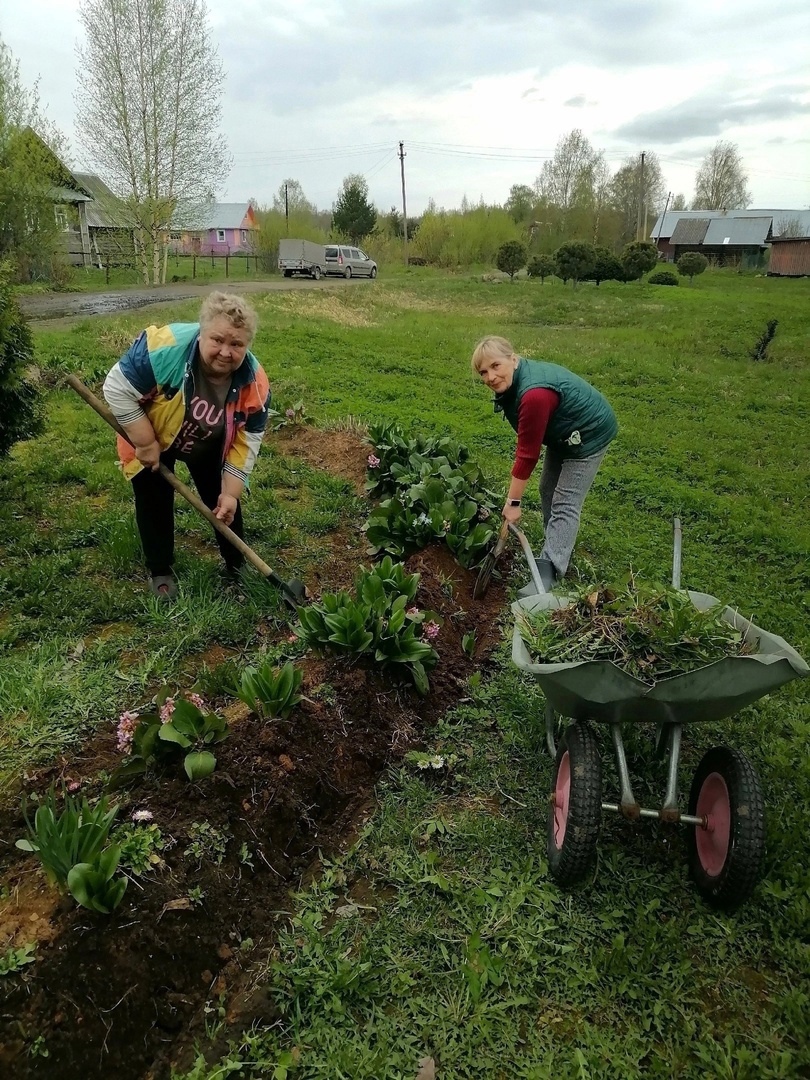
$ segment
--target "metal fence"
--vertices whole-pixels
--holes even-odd
[[[182,265],[186,267],[190,264],[192,281],[197,277],[198,270],[210,262],[211,268],[216,268],[216,264],[224,262],[225,279],[229,278],[232,268],[234,272],[241,272],[244,267],[244,273],[273,272],[277,267],[265,256],[250,253],[228,254],[217,253],[213,248],[209,254],[197,253],[188,254],[170,253],[167,262],[167,280],[170,279],[170,269],[173,265],[176,270]],[[110,284],[110,269],[127,269],[139,272],[141,268],[140,262],[130,253],[98,253],[91,256],[91,268],[104,271],[106,283]],[[83,257],[86,253],[79,251],[60,251],[53,254]],[[81,264],[73,264],[80,269]]]

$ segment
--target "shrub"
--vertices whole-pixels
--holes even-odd
[[[303,678],[302,672],[294,667],[293,662],[287,662],[280,670],[274,669],[271,661],[266,661],[260,668],[248,667],[243,671],[238,688],[238,696],[248,707],[262,718],[276,718],[287,719],[295,706],[301,701],[300,689]]]
[[[505,243],[498,249],[496,257],[496,264],[499,270],[509,275],[511,281],[513,281],[514,275],[526,264],[527,254],[525,246],[519,241],[512,240]]]
[[[594,252],[595,258],[592,270],[586,275],[585,280],[594,280],[597,286],[604,280],[624,280],[624,272],[621,262],[609,249],[602,247],[595,247]]]
[[[33,363],[34,353],[30,329],[13,296],[8,265],[3,263],[0,267],[0,458],[6,455],[17,441],[34,437],[43,429],[43,414],[40,393],[36,386],[25,378],[25,372]]]
[[[698,252],[686,252],[681,255],[676,264],[679,273],[683,276],[689,276],[691,285],[695,276],[702,274],[708,266],[708,261],[706,257]]]
[[[539,277],[543,285],[545,277],[553,275],[556,271],[556,263],[553,256],[546,254],[540,254],[532,257],[529,262],[527,268],[528,277]]]
[[[387,557],[371,571],[361,570],[356,581],[355,598],[346,591],[324,594],[320,603],[300,609],[297,634],[308,647],[328,650],[346,656],[367,656],[383,667],[399,664],[412,678],[419,693],[427,694],[429,687],[426,671],[438,662],[438,655],[429,642],[439,633],[440,623],[438,616],[413,606],[420,575],[407,573],[401,565]]]
[[[593,270],[596,260],[595,250],[592,245],[580,242],[572,242],[563,245],[556,251],[554,257],[557,269],[557,275],[565,281],[571,279],[575,288],[578,281],[586,278]]]
[[[679,283],[678,277],[674,272],[666,270],[661,270],[651,274],[647,282],[654,285],[677,286]]]
[[[621,263],[631,280],[639,280],[643,274],[654,269],[658,262],[658,252],[654,243],[643,241],[634,241],[626,245],[622,252]]]

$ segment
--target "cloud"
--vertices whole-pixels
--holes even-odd
[[[772,121],[779,121],[810,112],[810,103],[802,100],[794,93],[796,86],[770,88],[754,99],[746,98],[730,101],[716,91],[707,92],[671,107],[641,115],[616,129],[613,134],[621,138],[642,139],[657,143],[670,144],[693,138],[718,135],[729,128]]]
[[[588,106],[594,106],[598,104],[597,102],[587,99],[584,94],[579,94],[563,102],[564,107],[580,108]]]

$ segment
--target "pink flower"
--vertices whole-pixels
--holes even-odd
[[[295,415],[295,413],[293,409],[292,408],[288,408],[285,413],[285,416],[289,419],[294,419]]]
[[[206,707],[205,702],[201,695],[194,693],[190,693],[188,696],[188,700],[198,708],[199,710],[204,711]]]
[[[373,469],[379,467],[380,463],[380,459],[372,453],[368,455],[367,461],[368,467]]]
[[[160,709],[160,718],[162,723],[165,724],[170,722],[175,708],[174,698],[168,698]]]
[[[70,793],[74,793],[81,788],[81,781],[71,781],[67,786],[67,791]]]
[[[132,711],[125,711],[120,715],[117,727],[117,748],[120,753],[128,753],[131,748],[134,734],[139,722],[139,713]]]
[[[139,823],[146,823],[153,820],[153,816],[152,812],[146,809],[141,810],[136,810],[132,815],[132,821]]]
[[[440,631],[440,627],[435,621],[430,621],[424,624],[423,629],[424,636],[429,640],[434,640],[438,635]]]
[[[480,506],[478,515],[480,520],[486,520],[492,515],[489,509],[483,506]]]
[[[418,617],[420,613],[420,609],[416,606],[412,606],[406,610],[406,615],[413,618]]]

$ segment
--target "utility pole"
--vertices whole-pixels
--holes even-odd
[[[288,186],[286,181],[284,186],[285,200],[285,215],[286,231],[286,235],[289,236],[289,218],[288,195]]]
[[[664,209],[661,215],[659,227],[655,242],[656,244],[656,248],[660,251],[660,246],[659,248],[661,233],[664,225],[665,217],[670,201],[673,195],[673,192],[668,192]]]
[[[399,156],[401,164],[402,201],[403,209],[404,264],[408,266],[408,231],[405,182],[404,159],[406,155],[404,151],[404,144],[401,140],[399,143]]]
[[[641,161],[639,167],[638,190],[638,211],[636,215],[636,240],[643,240],[641,233],[641,206],[644,201],[644,157],[645,151],[641,150]]]

